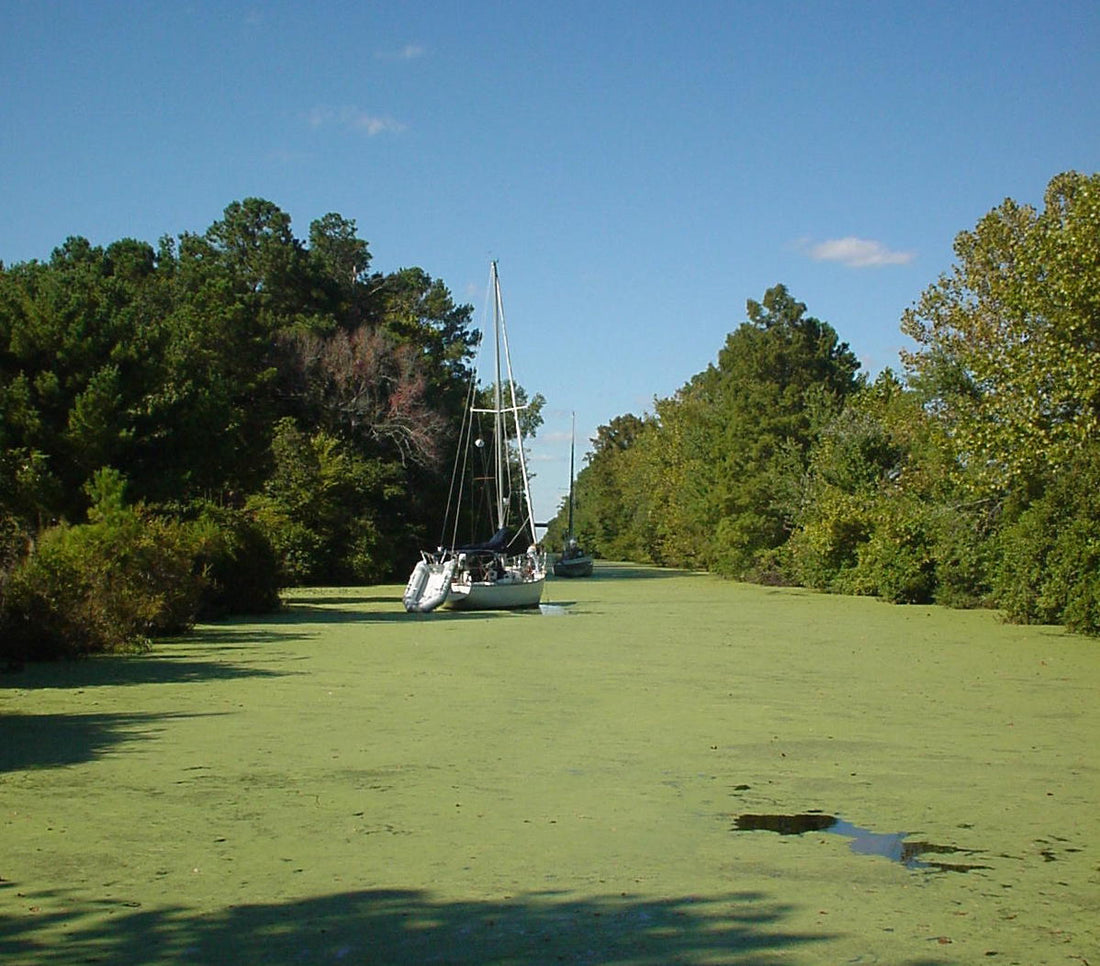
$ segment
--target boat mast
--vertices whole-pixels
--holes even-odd
[[[497,513],[496,530],[504,528],[506,515],[504,490],[505,486],[505,464],[507,444],[505,439],[502,400],[501,341],[501,332],[503,321],[503,309],[496,260],[491,262],[491,287],[494,301],[493,310],[495,351],[494,414],[495,466]]]
[[[525,518],[519,529],[530,533],[532,545],[538,542],[530,485],[530,481],[520,424],[520,407],[517,398],[509,347],[507,331],[499,285],[496,262],[493,261],[493,275],[495,282],[497,306],[497,315],[499,319],[499,335],[503,342],[503,351],[510,397],[508,401],[515,430],[517,453],[523,488]],[[498,387],[501,380],[498,374]]]
[[[570,478],[569,500],[568,509],[568,537],[573,538],[574,518],[574,467],[575,445],[575,410],[572,414],[571,435]]]

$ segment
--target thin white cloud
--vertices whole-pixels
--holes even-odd
[[[386,133],[398,133],[406,129],[406,125],[388,116],[372,114],[355,107],[334,108],[326,106],[316,106],[307,114],[307,122],[314,128],[334,126],[350,131],[362,132],[371,137]]]
[[[378,60],[403,61],[415,60],[425,55],[425,47],[415,44],[407,44],[396,50],[391,51],[379,52],[375,55]]]
[[[405,125],[389,117],[383,116],[376,116],[360,113],[350,122],[349,126],[354,129],[365,131],[369,137],[384,133],[397,133],[405,129]]]
[[[837,262],[852,268],[869,268],[907,264],[913,260],[915,256],[913,252],[891,250],[889,247],[878,241],[849,236],[815,243],[804,241],[799,245],[813,260]]]

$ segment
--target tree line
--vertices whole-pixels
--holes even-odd
[[[1008,199],[955,239],[955,264],[928,287],[900,323],[914,347],[873,380],[860,373],[858,359],[829,324],[812,317],[782,284],[747,304],[747,319],[729,335],[716,361],[644,416],[625,414],[600,427],[575,487],[575,528],[581,543],[602,557],[713,571],[736,578],[878,597],[894,602],[996,607],[1016,622],[1061,624],[1076,632],[1100,635],[1100,176],[1068,172],[1050,180],[1041,210]],[[550,535],[556,540],[563,526],[560,513]]]
[[[0,267],[0,660],[7,662],[143,647],[152,636],[184,630],[200,617],[275,609],[280,588],[297,584],[364,584],[404,576],[421,545],[434,543],[479,334],[444,284],[418,267],[377,274],[354,222],[332,213],[310,224],[308,241],[294,237],[289,216],[269,201],[235,201],[207,231],[148,243],[126,238],[102,248],[71,237],[45,260]],[[900,320],[914,346],[893,369],[867,380],[852,349],[780,284],[747,303],[747,319],[729,334],[715,362],[644,416],[625,414],[600,427],[576,484],[575,527],[582,542],[602,557],[708,570],[733,577],[911,602],[998,607],[1015,621],[1057,623],[1091,635],[1100,631],[1100,178],[1070,172],[1050,181],[1042,210],[1007,200],[955,239],[956,261]],[[547,534],[550,546],[561,537],[565,508]],[[542,398],[535,394],[528,431],[537,428]]]
[[[472,306],[457,304],[445,285],[418,268],[372,273],[370,249],[352,221],[332,213],[310,224],[308,242],[294,237],[289,216],[268,200],[252,198],[231,204],[205,233],[162,238],[157,246],[127,238],[102,248],[70,237],[48,259],[0,267],[0,657],[9,662],[143,646],[151,636],[186,629],[200,616],[268,610],[278,606],[278,588],[293,584],[374,583],[408,570],[420,544],[433,542],[449,480],[451,451],[479,336],[471,321]]]

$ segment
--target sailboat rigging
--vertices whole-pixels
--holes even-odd
[[[403,599],[407,612],[427,613],[442,605],[460,609],[508,609],[538,606],[546,578],[545,559],[538,542],[521,422],[522,406],[514,379],[496,261],[491,262],[487,309],[492,315],[494,370],[491,405],[478,405],[476,379],[471,380],[440,547],[423,552],[408,581]],[[478,483],[489,488],[491,536],[483,541],[463,544],[457,539],[461,510]],[[477,431],[482,416],[492,418],[489,438]],[[484,474],[476,477],[470,459],[484,461]],[[521,494],[515,495],[512,476],[518,473]]]

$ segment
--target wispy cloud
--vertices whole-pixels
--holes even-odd
[[[800,249],[806,252],[813,260],[837,262],[852,268],[871,268],[907,264],[915,258],[914,252],[892,250],[882,242],[849,236],[815,243],[809,240],[802,240],[799,244]]]
[[[375,54],[376,58],[381,60],[398,61],[405,61],[414,60],[424,56],[426,51],[423,46],[415,44],[407,44],[397,50],[381,51]]]
[[[309,125],[315,128],[328,127],[338,127],[348,131],[361,132],[371,137],[386,133],[398,133],[406,129],[406,125],[388,116],[373,114],[355,107],[346,107],[336,108],[325,106],[316,106],[308,114],[307,118]]]

